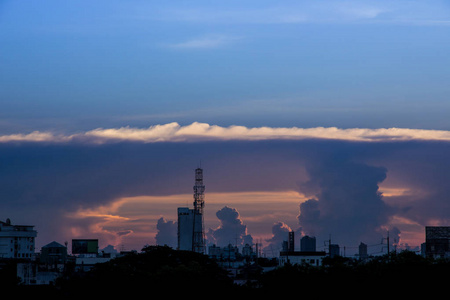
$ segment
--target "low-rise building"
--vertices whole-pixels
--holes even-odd
[[[31,259],[35,252],[35,239],[37,235],[37,231],[34,230],[34,226],[28,225],[12,225],[10,219],[8,219],[4,222],[0,221],[0,258],[27,259]]]
[[[281,251],[279,258],[279,266],[283,266],[288,263],[292,265],[299,264],[299,265],[303,264],[307,264],[313,266],[321,266],[323,258],[326,257],[326,252],[318,251],[314,251],[310,252],[306,251]]]
[[[41,248],[40,261],[41,264],[45,264],[51,266],[53,266],[61,264],[65,264],[68,255],[67,254],[67,246],[62,245],[54,241],[46,245]]]

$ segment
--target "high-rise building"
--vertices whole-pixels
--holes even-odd
[[[204,220],[203,214],[204,212],[204,195],[205,187],[203,183],[203,171],[200,167],[195,170],[195,183],[193,189],[194,191],[193,198],[194,196],[193,209],[186,207],[179,207],[177,212],[178,214],[178,249],[192,251],[200,253],[205,253],[205,243]]]

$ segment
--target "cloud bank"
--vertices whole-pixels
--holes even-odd
[[[112,128],[99,128],[84,132],[67,135],[36,131],[26,134],[13,134],[0,136],[0,143],[17,142],[47,142],[56,143],[79,142],[101,144],[111,142],[138,142],[147,143],[168,142],[223,141],[231,140],[244,141],[277,140],[292,140],[315,139],[367,142],[398,141],[411,141],[415,140],[430,141],[450,141],[450,131],[442,130],[436,130],[401,128],[381,128],[377,129],[361,128],[350,128],[346,129],[331,127],[300,128],[296,127],[259,127],[231,126],[225,127],[196,122],[183,126],[175,122],[151,126],[147,128],[134,128],[130,127]]]
[[[287,239],[287,228],[310,235],[317,235],[319,244],[331,234],[334,242],[348,247],[364,243],[379,243],[389,229],[393,234],[398,227],[402,238],[419,246],[425,225],[449,225],[450,200],[448,201],[450,173],[450,146],[445,131],[407,130],[400,134],[398,130],[390,130],[311,128],[250,128],[239,126],[222,127],[199,123],[183,126],[175,123],[142,128],[101,129],[70,135],[45,134],[37,132],[26,135],[3,136],[0,145],[0,203],[1,219],[11,218],[15,223],[34,224],[39,232],[39,243],[45,244],[54,240],[62,242],[77,237],[100,237],[107,244],[132,243],[135,250],[147,243],[174,244],[175,220],[173,216],[178,205],[185,206],[183,198],[179,204],[173,195],[187,195],[186,201],[191,202],[194,169],[200,161],[205,171],[206,197],[208,214],[217,212],[223,207],[229,207],[216,216],[221,224],[215,228],[211,217],[207,227],[214,228],[214,239],[226,242],[251,238],[268,242],[277,250],[282,239]],[[218,194],[223,195],[214,203],[207,197]],[[285,191],[295,191],[299,196],[296,204],[294,197]]]

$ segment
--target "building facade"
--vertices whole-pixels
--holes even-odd
[[[326,252],[320,251],[309,252],[303,251],[281,251],[279,258],[279,266],[283,266],[288,263],[292,265],[299,264],[297,265],[307,264],[313,266],[321,266],[323,258],[327,256]]]
[[[300,241],[300,247],[301,251],[306,252],[315,252],[316,250],[316,238],[305,235],[305,236],[302,237]]]
[[[44,264],[52,266],[53,265],[65,264],[67,259],[67,246],[62,245],[54,241],[49,244],[46,245],[41,248],[40,261],[41,264]]]
[[[193,221],[194,219],[193,210],[186,207],[180,207],[177,209],[178,221],[178,232],[177,236],[178,240],[178,244],[177,249],[182,250],[192,251],[193,247]]]
[[[425,233],[426,237],[425,242],[425,256],[433,258],[446,258],[450,257],[450,226],[425,226]]]
[[[35,252],[35,239],[37,235],[37,231],[34,230],[34,226],[26,225],[12,225],[10,219],[8,219],[4,222],[0,221],[0,258],[28,259],[32,258]]]

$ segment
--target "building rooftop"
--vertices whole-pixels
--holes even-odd
[[[282,256],[325,256],[327,252],[323,251],[281,251],[280,254]]]
[[[52,242],[42,247],[43,248],[59,248],[61,247],[65,248],[67,247],[60,244],[55,241]]]

